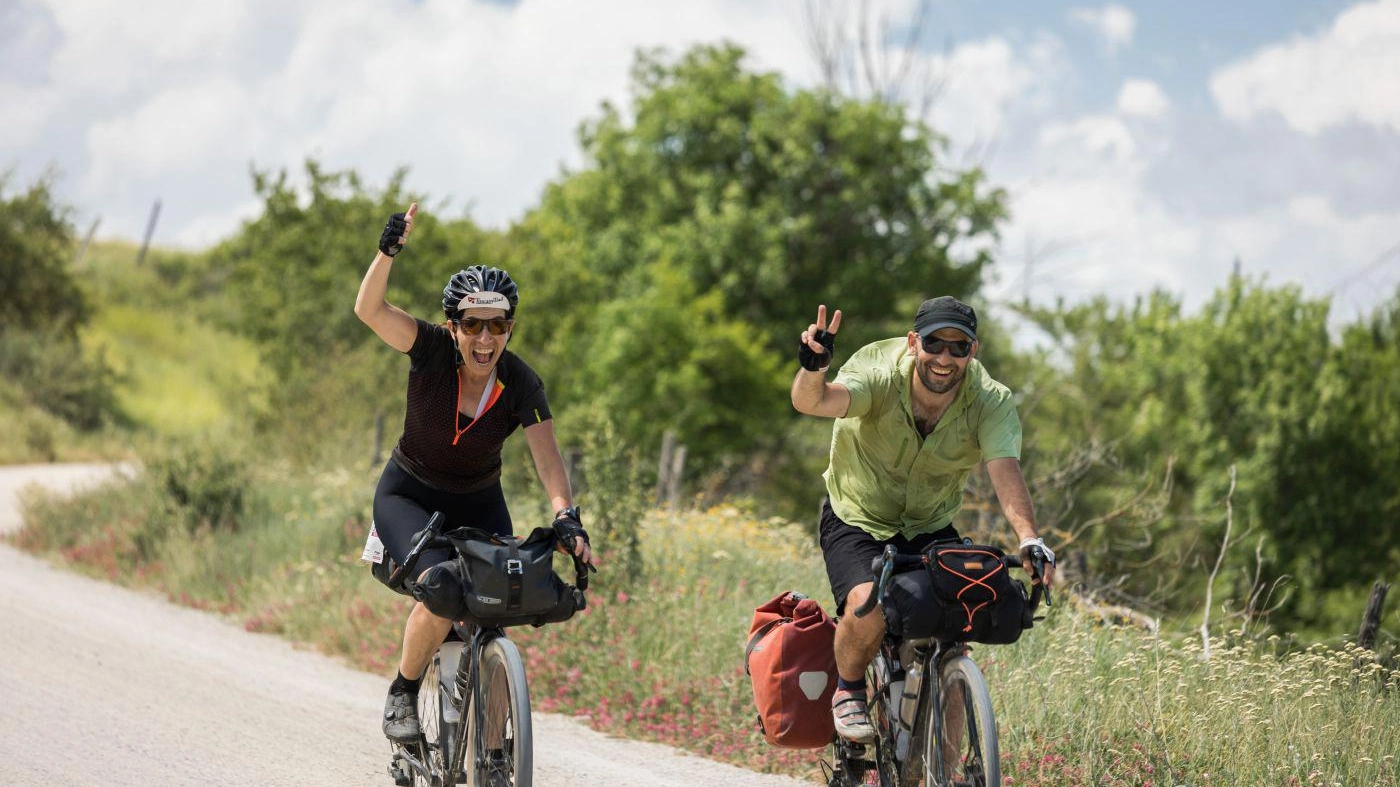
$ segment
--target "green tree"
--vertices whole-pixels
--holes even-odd
[[[1400,463],[1400,347],[1400,296],[1399,292],[1368,318],[1343,329],[1340,343],[1328,347],[1316,378],[1316,396],[1306,421],[1293,429],[1280,457],[1278,489],[1265,512],[1280,543],[1279,560],[1282,569],[1298,579],[1301,587],[1290,606],[1291,613],[1315,626],[1330,625],[1327,593],[1348,588],[1358,595],[1380,578],[1394,583],[1396,567],[1400,565],[1400,543],[1395,539],[1400,521],[1400,489],[1394,481]],[[1307,357],[1322,350],[1295,348],[1296,356]],[[1359,615],[1359,605],[1350,610]]]
[[[70,208],[55,201],[51,176],[44,176],[22,193],[9,194],[7,177],[0,177],[0,280],[5,283],[0,289],[0,377],[19,388],[26,403],[55,415],[79,429],[93,429],[120,417],[113,393],[114,375],[105,361],[84,350],[79,340],[79,331],[91,316],[90,297],[71,268],[74,250]]]
[[[0,177],[0,280],[5,284],[0,290],[0,329],[40,332],[55,335],[73,335],[87,313],[87,301],[70,267],[74,251],[71,209],[56,202],[53,193],[52,175],[37,180],[23,193],[10,193],[8,176]]]
[[[609,105],[579,132],[587,164],[550,185],[541,204],[512,233],[515,257],[531,299],[550,315],[552,331],[537,355],[555,386],[576,396],[629,402],[629,418],[650,426],[653,445],[664,428],[676,428],[704,466],[772,444],[777,428],[751,429],[756,413],[788,412],[786,391],[796,333],[813,318],[818,303],[830,303],[848,314],[842,346],[849,349],[890,332],[903,333],[918,300],[935,293],[969,294],[976,289],[1003,206],[1003,193],[986,185],[980,170],[950,171],[939,159],[942,140],[896,105],[847,99],[828,92],[786,89],[777,74],[750,72],[738,46],[698,46],[671,62],[658,52],[640,53],[632,73],[634,101],[629,113]],[[665,292],[678,292],[677,275],[708,314],[703,318],[656,323],[640,318],[642,298],[656,297],[686,308]],[[579,364],[579,346],[614,348],[649,343],[647,371],[656,378],[644,398],[623,390],[636,381],[626,354],[601,350]],[[727,401],[748,403],[737,408],[707,399],[717,394],[713,367],[753,364],[760,355],[770,360],[750,372],[725,371]],[[677,413],[709,406],[703,418],[678,418]],[[739,348],[724,358],[698,348]],[[613,316],[606,325],[592,318],[599,310]]]
[[[1040,367],[1042,396],[1035,398],[1036,415],[1028,419],[1028,441],[1052,466],[1071,467],[1083,446],[1102,446],[1096,466],[1080,465],[1071,490],[1066,529],[1077,534],[1076,548],[1093,555],[1092,568],[1138,598],[1149,597],[1176,613],[1196,612],[1209,568],[1222,544],[1232,465],[1239,482],[1229,497],[1233,512],[1232,545],[1216,591],[1244,615],[1258,614],[1264,600],[1254,594],[1280,580],[1286,589],[1274,622],[1285,627],[1337,625],[1324,618],[1333,594],[1353,594],[1398,563],[1392,535],[1398,500],[1388,470],[1399,457],[1400,421],[1392,404],[1400,372],[1396,341],[1396,302],[1385,307],[1368,323],[1347,327],[1339,344],[1329,337],[1327,300],[1306,299],[1296,286],[1269,288],[1261,282],[1234,276],[1195,316],[1183,316],[1178,301],[1159,292],[1126,308],[1101,300],[1074,308],[1027,310],[1057,343],[1068,368]]]
[[[388,295],[390,301],[429,322],[441,319],[440,293],[450,274],[473,263],[490,261],[491,237],[468,220],[437,217],[425,200],[405,193],[402,183],[406,173],[400,170],[382,190],[368,189],[354,172],[325,172],[314,160],[307,163],[303,198],[286,173],[254,173],[255,191],[264,202],[263,212],[211,252],[211,268],[225,273],[225,296],[211,317],[256,340],[278,380],[265,432],[283,439],[292,452],[339,450],[345,440],[361,441],[366,455],[376,413],[393,429],[402,410],[406,361],[387,347],[353,314],[359,284],[376,250],[379,235],[389,214],[404,210],[412,200],[422,203],[410,245],[396,258]]]

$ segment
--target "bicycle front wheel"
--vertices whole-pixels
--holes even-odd
[[[483,646],[475,696],[481,703],[480,710],[473,708],[471,714],[471,752],[474,757],[472,787],[530,787],[532,775],[532,736],[528,690],[522,658],[516,645],[501,635]]]
[[[974,662],[965,655],[949,660],[941,671],[941,686],[939,707],[930,709],[931,718],[926,719],[926,729],[933,733],[925,735],[924,764],[926,773],[925,784],[937,787],[998,787],[1002,784],[999,763],[997,730],[986,680]]]

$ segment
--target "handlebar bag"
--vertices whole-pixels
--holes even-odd
[[[526,537],[496,535],[474,528],[462,528],[445,534],[457,550],[465,602],[463,618],[486,626],[538,625],[566,620],[587,606],[582,593],[558,577],[553,568],[556,538],[551,528],[537,528]]]
[[[1025,613],[1028,601],[1024,585],[1010,576],[1009,569],[1002,561],[1003,553],[998,547],[972,544],[933,546],[928,552],[933,594],[940,605],[943,619],[933,635],[944,641],[959,641],[995,644],[1009,644],[1018,640],[1025,626]]]
[[[948,632],[957,630],[956,621],[950,621],[951,614],[946,605],[935,592],[933,574],[926,566],[921,565],[892,575],[881,604],[886,620],[887,630],[903,640],[949,639]]]
[[[834,651],[835,623],[817,602],[797,592],[785,592],[755,609],[745,650],[745,669],[751,680],[759,727],[767,743],[777,747],[801,749],[821,748],[831,743],[835,732],[831,706],[837,678]]]

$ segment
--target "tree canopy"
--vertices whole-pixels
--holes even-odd
[[[941,139],[897,105],[850,100],[825,91],[787,89],[776,74],[751,72],[740,47],[698,46],[672,61],[659,52],[640,53],[632,72],[633,103],[628,112],[607,104],[579,133],[587,164],[550,184],[540,205],[512,230],[512,259],[533,317],[550,323],[544,344],[525,339],[571,402],[601,400],[627,404],[613,412],[624,435],[637,442],[655,443],[666,428],[675,431],[703,463],[748,453],[773,439],[784,416],[796,336],[824,302],[848,314],[842,341],[848,347],[905,330],[917,302],[935,293],[975,293],[1005,200],[977,170],[950,171],[938,160]]]

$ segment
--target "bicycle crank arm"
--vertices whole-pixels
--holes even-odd
[[[411,774],[404,773],[399,764],[405,764],[426,780],[431,781],[432,775],[428,766],[411,752],[408,746],[395,744],[393,754],[394,759],[389,766],[389,772],[397,784],[412,784]],[[420,743],[413,746],[421,752],[427,747]],[[408,782],[400,781],[401,777],[408,777]]]

